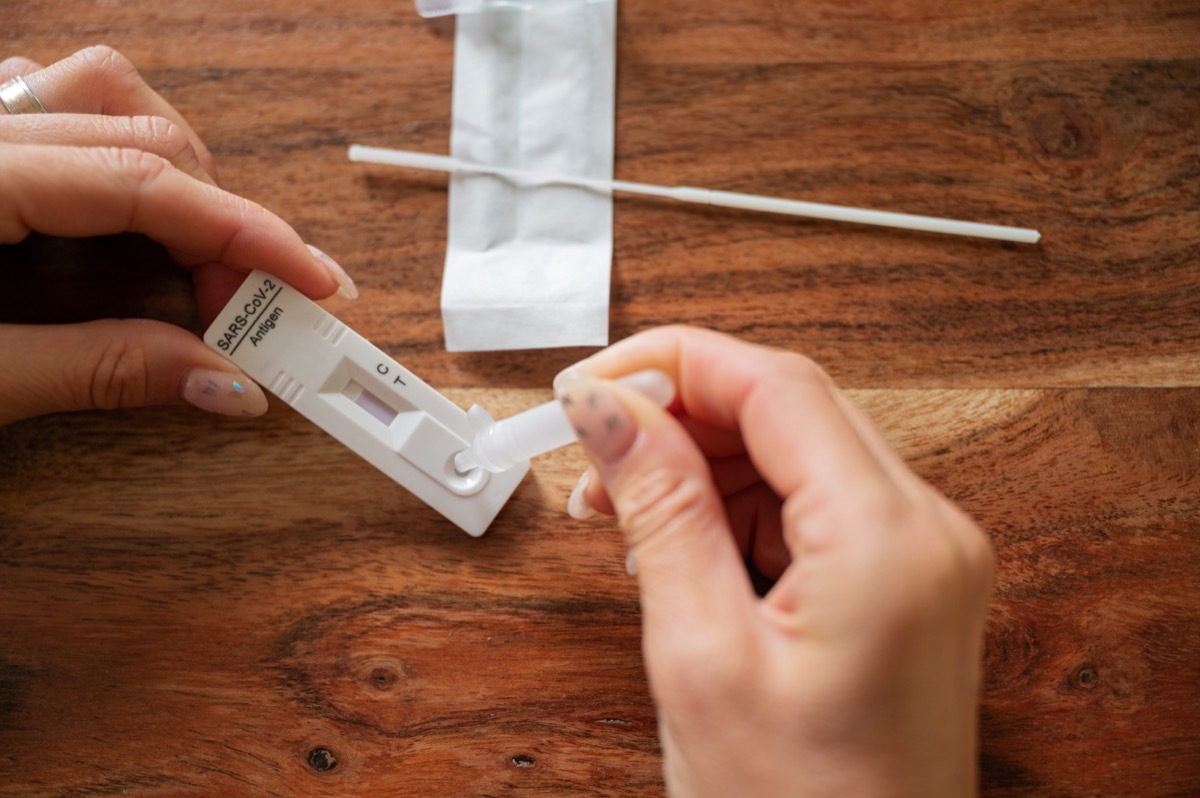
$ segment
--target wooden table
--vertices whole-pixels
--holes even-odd
[[[699,324],[813,355],[872,413],[916,470],[974,514],[993,538],[1000,563],[987,640],[981,759],[985,795],[1177,795],[1200,794],[1200,5],[1193,0],[996,0],[978,5],[922,0],[625,1],[619,11],[616,176],[1039,227],[1040,246],[1007,245],[619,198],[616,205],[611,338],[667,322]],[[542,458],[485,538],[469,538],[277,401],[265,420],[237,422],[181,407],[52,416],[0,429],[0,796],[643,796],[662,792],[655,722],[639,655],[639,606],[618,533],[608,520],[570,521],[563,502],[586,461],[576,447]],[[122,49],[213,147],[225,186],[267,205],[347,266],[363,296],[328,308],[464,407],[477,400],[502,415],[548,399],[551,377],[588,350],[448,355],[438,305],[446,232],[445,178],[348,164],[349,142],[444,152],[448,145],[454,27],[420,20],[407,2],[3,0],[3,51],[51,62],[98,40]],[[132,237],[70,242],[36,237],[0,251],[6,281],[0,319],[53,321],[140,314],[198,328],[187,280],[156,246]]]

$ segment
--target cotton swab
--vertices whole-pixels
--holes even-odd
[[[349,147],[349,160],[452,173],[472,173],[496,175],[516,182],[573,185],[599,191],[619,191],[674,199],[679,201],[829,220],[1033,244],[1039,241],[1040,233],[1036,230],[899,213],[690,187],[673,187],[626,181],[597,179],[478,164],[450,157],[355,144]]]

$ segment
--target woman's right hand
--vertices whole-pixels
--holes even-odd
[[[976,739],[983,623],[991,586],[992,556],[988,540],[967,516],[910,470],[865,415],[808,359],[695,328],[662,328],[625,339],[558,376],[556,391],[593,461],[596,475],[582,497],[596,509],[615,513],[629,545],[642,597],[644,658],[658,714],[668,789],[673,796],[964,796],[976,790]],[[662,370],[677,384],[678,398],[669,412],[611,379],[647,369]],[[776,582],[762,599],[753,591],[744,563],[747,558]]]

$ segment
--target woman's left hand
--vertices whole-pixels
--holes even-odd
[[[218,188],[212,156],[183,116],[145,82],[130,62],[111,47],[90,47],[45,68],[25,57],[0,61],[0,84],[21,75],[48,113],[10,114],[0,106],[0,244],[18,243],[32,232],[71,237],[136,232],[162,243],[180,265],[192,272],[201,319],[212,319],[252,268],[267,270],[312,298],[324,298],[337,291],[354,296],[353,284],[333,260],[305,244],[288,224],[259,205]],[[266,410],[265,396],[244,374],[187,330],[157,321],[112,319],[73,325],[0,325],[0,424],[53,411],[137,406],[185,400],[211,411],[236,415],[257,415]]]

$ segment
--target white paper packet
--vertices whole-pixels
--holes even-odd
[[[448,242],[441,303],[448,351],[471,351],[607,344],[612,247],[612,197],[608,193],[561,185],[517,185],[499,177],[457,173],[450,181]],[[487,5],[456,20],[451,156],[467,161],[538,171],[609,179],[613,177],[616,0],[522,0],[524,7]]]
[[[458,14],[474,13],[485,7],[501,7],[505,6],[525,9],[534,0],[413,0],[417,10],[421,16],[429,18]]]

